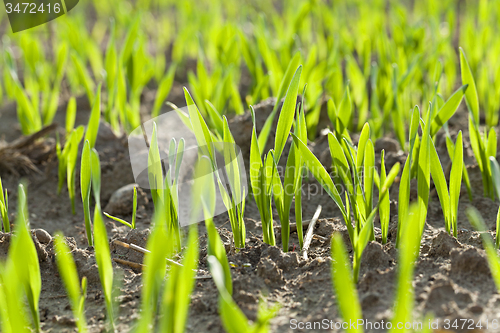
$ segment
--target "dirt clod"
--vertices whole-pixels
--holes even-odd
[[[261,258],[257,267],[257,272],[258,276],[259,276],[270,281],[270,282],[277,283],[283,281],[283,272],[274,261],[269,258]]]
[[[462,247],[461,246],[457,239],[453,237],[446,232],[445,231],[441,231],[436,238],[432,239],[432,244],[428,254],[429,257],[440,257],[449,258],[451,250]]]
[[[489,266],[483,250],[476,249],[471,247],[466,249],[453,249],[450,254],[451,260],[451,274],[472,274],[476,275],[482,274],[486,275],[491,276]]]
[[[384,250],[383,246],[380,243],[371,241],[373,242],[368,243],[363,253],[361,260],[361,270],[360,275],[369,270],[383,269],[383,270],[391,266],[392,259]]]

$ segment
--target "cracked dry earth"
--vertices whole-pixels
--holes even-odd
[[[292,233],[290,240],[290,252],[284,253],[279,246],[273,247],[262,242],[260,218],[252,198],[248,196],[246,209],[247,243],[246,248],[235,254],[230,245],[231,235],[227,215],[221,214],[215,220],[233,266],[234,299],[250,320],[256,318],[259,299],[263,299],[270,305],[279,304],[280,308],[271,324],[270,332],[291,332],[293,327],[292,319],[303,322],[341,321],[332,289],[331,272],[330,238],[335,231],[341,233],[351,256],[352,250],[341,214],[327,194],[319,190],[316,194],[303,196],[304,219],[311,219],[318,205],[322,205],[323,209],[314,230],[315,234],[306,260],[297,252],[298,242],[296,233]],[[467,206],[471,204],[480,210],[490,229],[494,231],[498,204],[482,196],[481,175],[466,144],[466,160],[475,198],[470,202],[463,187],[459,207],[459,235],[457,240],[444,233],[444,221],[437,194],[432,191],[428,218],[414,275],[415,299],[414,318],[423,321],[426,314],[432,313],[436,320],[472,319],[476,322],[500,320],[500,296],[496,290],[478,233],[472,231],[464,213]],[[66,189],[57,197],[57,159],[53,156],[37,166],[41,172],[27,174],[30,221],[33,229],[44,229],[32,232],[40,259],[42,278],[42,290],[40,308],[43,331],[64,332],[76,332],[75,323],[54,260],[53,235],[61,230],[68,238],[80,277],[88,277],[88,293],[86,301],[86,315],[91,333],[104,331],[105,316],[104,301],[92,248],[86,248],[85,241],[82,206],[77,201],[77,215],[72,215]],[[363,254],[359,282],[357,286],[364,318],[371,322],[391,320],[393,313],[397,259],[397,251],[394,247],[397,219],[397,182],[391,190],[391,220],[388,245],[380,245],[380,230],[376,228],[377,242],[370,242]],[[130,205],[114,193],[118,190],[130,194],[130,190],[121,188],[134,182],[130,165],[126,138],[117,136],[102,122],[96,147],[100,155],[102,167],[102,206],[112,213],[129,221],[131,214]],[[106,218],[106,223],[113,258],[142,263],[143,254],[116,245],[114,239],[145,247],[151,222],[153,207],[149,191],[139,191],[138,229],[133,231]],[[223,332],[217,309],[218,294],[211,279],[196,279],[187,326],[187,332]],[[139,315],[141,287],[141,274],[140,269],[113,262],[113,267],[120,280],[118,327],[119,332],[130,332]],[[405,157],[394,140],[389,137],[377,141],[377,152],[385,148],[387,164],[404,161]],[[237,140],[244,152],[249,116],[245,115],[231,119],[231,128],[240,129]],[[9,189],[10,207],[16,207],[18,176],[2,173],[3,186]],[[208,273],[204,225],[200,223],[200,273]],[[328,156],[324,154],[326,140],[321,136],[309,146],[325,165],[329,165]],[[10,241],[10,235],[0,233],[0,258],[6,258]],[[465,127],[466,113],[462,111],[450,126],[451,131]],[[15,120],[15,107],[1,109],[2,123]],[[19,129],[9,129],[1,125],[4,139],[8,141],[19,137]],[[256,108],[257,116],[263,120],[272,108],[273,101]],[[78,112],[77,124],[86,122],[88,112]],[[311,180],[305,182],[305,188],[317,188],[318,184]],[[442,145],[436,140],[440,156],[447,156]],[[62,106],[58,116],[60,123],[64,116]],[[15,209],[11,209],[11,219],[15,220]],[[47,138],[47,143],[53,143],[53,138]],[[416,199],[416,193],[411,192],[412,199]]]

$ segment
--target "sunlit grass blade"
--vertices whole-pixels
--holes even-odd
[[[286,142],[288,138],[289,134],[295,115],[297,96],[301,72],[302,72],[302,66],[299,66],[296,71],[291,81],[286,93],[285,100],[282,107],[278,121],[277,126],[275,140],[275,160],[277,164],[279,161]]]
[[[382,236],[382,244],[385,244],[387,241],[388,230],[390,218],[390,198],[388,194],[379,199],[379,213],[381,226]],[[384,158],[385,152],[386,151],[382,150],[381,155],[381,162],[380,181],[381,185],[385,183],[387,177]],[[380,195],[383,193],[380,191]]]
[[[334,201],[338,207],[341,211],[343,216],[350,235],[352,240],[352,238],[354,231],[347,213],[339,193],[329,174],[319,161],[304,143],[296,136],[292,134],[295,145],[297,146],[308,169],[322,186],[328,194]]]
[[[81,160],[80,184],[81,190],[81,195],[83,204],[85,224],[86,233],[88,242],[88,246],[93,246],[92,232],[92,228],[90,210],[90,199],[91,187],[92,169],[91,154],[90,145],[88,140],[86,140],[83,148]]]
[[[395,331],[398,323],[408,323],[412,321],[412,316],[414,300],[413,277],[415,261],[418,257],[420,242],[420,231],[419,210],[417,205],[412,205],[406,218],[406,222],[403,226],[402,239],[400,247],[398,265],[398,274],[394,314],[392,321],[393,332]],[[401,332],[401,327],[396,331]],[[402,330],[407,332],[407,329]]]
[[[0,177],[0,216],[2,220],[3,224],[3,229],[6,233],[10,232],[10,224],[8,214],[8,196],[7,189],[3,190],[2,181]]]
[[[97,151],[96,151],[94,147],[91,151],[91,157],[90,155],[91,163],[91,186],[93,191],[94,199],[97,205],[100,207],[100,201],[101,179],[101,169],[99,155]]]
[[[84,140],[89,140],[90,148],[94,148],[99,128],[100,119],[101,115],[101,84],[98,85],[96,96],[94,100],[87,127]]]
[[[280,84],[278,93],[276,97],[276,102],[271,113],[268,117],[258,137],[258,142],[261,149],[261,153],[263,153],[266,146],[267,142],[276,113],[282,99],[285,95],[287,91],[299,65],[300,59],[300,54],[298,51],[291,60]]]
[[[377,212],[377,208],[375,208],[368,217],[361,229],[356,230],[357,234],[355,236],[355,240],[353,243],[354,252],[353,259],[353,278],[355,283],[357,283],[359,278],[359,274],[362,254],[371,237],[373,233],[373,222]]]
[[[417,185],[418,200],[419,210],[419,214],[421,233],[423,232],[427,215],[430,187],[430,154],[431,148],[430,127],[430,121],[432,114],[432,109],[430,105],[428,112],[427,119],[423,128],[422,139],[420,146],[418,160]]]
[[[451,223],[451,216],[450,195],[448,191],[448,188],[443,169],[438,155],[434,146],[434,144],[431,140],[430,168],[432,177],[441,205],[445,221],[446,232],[450,233],[452,228]]]
[[[454,236],[457,237],[458,235],[458,228],[457,224],[458,216],[458,207],[461,190],[462,178],[464,166],[463,154],[462,130],[458,134],[455,145],[455,148],[450,175],[449,189],[450,195],[450,209],[451,225],[453,229]]]
[[[165,272],[167,265],[165,258],[169,258],[173,252],[173,244],[169,241],[171,234],[165,227],[165,209],[155,209],[154,224],[146,246],[149,251],[144,258],[144,263],[145,267],[142,278],[143,284],[141,292],[141,319],[140,317],[137,332],[149,332],[151,322],[155,314],[159,298],[159,294],[162,287],[165,276]]]
[[[29,231],[29,218],[27,204],[27,195],[23,184],[19,184],[18,191],[18,207],[15,232],[9,250],[9,257],[13,260],[18,279],[22,282],[27,299],[36,331],[40,333],[39,299],[42,285],[39,262],[37,252],[33,240]]]
[[[59,272],[71,303],[71,306],[78,330],[81,333],[87,332],[87,327],[84,310],[84,304],[86,293],[81,287],[75,263],[71,254],[71,250],[66,243],[62,234],[56,234],[54,241],[56,256],[55,256]],[[82,283],[86,283],[83,280]]]
[[[363,192],[364,196],[359,196],[364,202],[365,209],[364,216],[368,217],[373,209],[373,190],[375,182],[375,154],[373,142],[369,138],[364,147],[363,162],[361,163],[363,167]],[[372,233],[371,238],[374,239],[374,233]],[[360,157],[358,152],[357,159],[361,158]],[[357,172],[361,171],[361,169],[358,169]],[[358,150],[361,149],[358,145]]]
[[[344,243],[340,234],[336,233],[332,238],[331,251],[331,255],[334,260],[332,262],[332,281],[335,293],[337,297],[337,304],[344,322],[357,322],[358,320],[363,318],[359,301],[353,277]],[[353,328],[350,327],[345,331],[350,332],[363,332],[362,326],[355,325]]]
[[[16,274],[15,263],[12,258],[8,258],[7,263],[0,263],[0,327],[4,333],[29,333],[33,331],[29,328],[28,319],[27,321],[28,316],[25,310],[25,305],[22,294],[23,292],[23,285]]]
[[[100,207],[96,204],[94,215],[94,225],[95,257],[98,268],[101,284],[105,300],[107,313],[107,319],[110,326],[113,331],[115,326],[113,308],[113,301],[112,297],[113,291],[113,268],[110,253],[110,249],[105,225],[101,214]]]
[[[184,253],[184,258],[182,262],[182,266],[172,265],[170,271],[163,295],[162,304],[162,311],[163,316],[160,321],[160,332],[184,332],[188,315],[189,307],[191,299],[190,297],[194,287],[194,278],[196,274],[196,270],[198,263],[198,236],[197,225],[193,224],[190,228],[187,248]]]
[[[66,143],[65,150],[68,146],[68,151],[65,157],[64,156],[65,154],[63,149],[62,158],[66,158],[66,176],[68,191],[71,203],[72,211],[73,215],[76,214],[75,207],[75,187],[76,167],[80,142],[81,142],[84,132],[84,126],[79,126],[73,133],[70,137],[71,141]]]
[[[159,84],[154,103],[152,111],[152,116],[153,118],[158,116],[161,108],[164,102],[168,96],[172,87],[176,68],[174,63],[169,69]]]
[[[89,102],[91,104],[94,99],[94,94],[93,92],[95,84],[80,57],[76,53],[72,53],[71,56],[78,75],[79,80],[85,89]]]
[[[432,138],[446,122],[451,118],[458,108],[467,89],[469,85],[465,84],[457,90],[446,102],[439,110],[432,120],[430,132]]]
[[[472,113],[474,121],[479,124],[479,107],[478,96],[475,82],[468,62],[464,52],[462,48],[458,48],[460,49],[460,62],[462,81],[462,85],[469,85],[465,93],[466,102],[469,109]]]
[[[77,108],[76,107],[76,101],[75,97],[72,96],[68,102],[68,103],[66,111],[66,121],[65,123],[66,135],[68,135],[73,131],[75,122]]]

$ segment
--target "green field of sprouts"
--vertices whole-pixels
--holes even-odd
[[[500,0],[341,0],[251,0],[188,0],[82,1],[70,12],[45,24],[13,34],[6,14],[11,8],[6,0],[0,16],[0,332],[364,332],[500,332],[500,167],[497,156],[500,99]],[[188,131],[175,137],[181,126],[161,119],[174,114]],[[137,139],[146,147],[140,156],[131,153]],[[146,167],[139,176],[133,165],[138,161]]]

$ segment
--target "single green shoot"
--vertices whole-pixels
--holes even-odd
[[[88,140],[86,140],[83,149],[81,159],[80,185],[81,189],[81,194],[83,205],[85,224],[85,228],[88,242],[88,246],[93,246],[92,231],[92,226],[90,208],[90,198],[92,177],[91,156],[91,152],[90,145]]]
[[[0,327],[3,333],[15,333],[19,332],[24,333],[29,333],[33,331],[29,327],[28,316],[25,310],[25,303],[23,299],[23,285],[17,275],[13,258],[9,256],[6,263],[0,263]]]
[[[187,244],[187,248],[184,253],[184,258],[182,262],[182,266],[174,265],[171,266],[167,281],[162,298],[161,312],[163,315],[160,321],[160,331],[168,333],[184,332],[188,317],[189,307],[191,300],[190,296],[194,288],[195,282],[194,278],[196,274],[198,262],[198,226],[195,224],[191,224]]]
[[[493,156],[490,156],[489,161],[490,159],[490,165],[492,172],[493,184],[497,198],[500,198],[500,166],[497,161]],[[495,243],[496,249],[500,249],[500,206],[497,214],[496,227],[496,238]]]
[[[387,242],[388,231],[390,219],[390,197],[388,192],[387,194],[379,198],[379,214],[381,226],[382,238],[382,244],[386,244]],[[386,152],[383,150],[381,152],[381,164],[380,179],[380,183],[384,183],[387,177],[384,157]],[[380,196],[382,193],[380,191]]]
[[[413,278],[415,262],[418,257],[421,239],[420,234],[419,208],[417,204],[413,204],[410,208],[407,216],[403,225],[402,240],[400,246],[398,264],[398,277],[395,301],[394,316],[392,320],[393,331],[396,331],[397,323],[407,323],[412,321],[412,317],[414,298]],[[402,331],[398,327],[397,332]],[[407,329],[402,330],[407,331]]]
[[[155,100],[152,111],[152,119],[158,116],[161,108],[164,102],[168,96],[172,87],[175,73],[176,69],[176,65],[174,63],[165,74],[165,75],[160,82],[158,88],[156,95]]]
[[[412,114],[409,133],[409,153],[405,162],[400,180],[398,204],[398,224],[396,242],[396,248],[399,248],[402,237],[403,225],[408,214],[410,202],[410,184],[412,168],[412,165],[418,161],[418,151],[416,145],[417,140],[420,116],[420,112],[418,106],[415,107]]]
[[[143,287],[141,291],[141,319],[140,317],[137,332],[150,332],[150,325],[156,312],[162,286],[164,281],[167,262],[164,258],[169,258],[172,254],[174,249],[172,241],[172,236],[171,231],[166,226],[166,210],[159,206],[155,211],[153,228],[147,243],[147,249],[150,251],[145,255],[144,262],[145,268],[143,272]],[[162,200],[157,204],[162,205]]]
[[[481,135],[479,126],[480,122],[480,112],[479,108],[478,95],[474,78],[468,62],[463,50],[460,47],[460,61],[462,80],[462,84],[468,84],[468,88],[465,93],[466,101],[469,111],[469,130],[470,144],[481,172],[483,184],[484,196],[489,197],[493,200],[495,195],[493,187],[492,174],[489,161],[490,156],[496,157],[497,147],[497,136],[494,127],[487,129]]]
[[[117,217],[112,216],[109,214],[105,212],[102,213],[107,217],[125,225],[132,229],[136,229],[136,223],[137,203],[137,187],[134,186],[133,199],[133,206],[132,219],[131,223]]]
[[[94,237],[95,257],[98,268],[101,284],[105,300],[107,312],[107,319],[112,331],[115,326],[113,308],[113,301],[112,297],[113,293],[113,270],[108,239],[105,225],[101,213],[100,206],[96,204],[94,214]]]
[[[256,322],[250,324],[248,319],[235,302],[227,288],[224,269],[215,256],[211,255],[207,258],[210,270],[210,271],[219,293],[219,311],[224,329],[229,333],[267,333],[270,320],[275,316],[279,308],[276,306],[270,309],[266,308],[261,301]]]
[[[264,243],[271,245],[275,245],[275,236],[273,227],[272,206],[272,201],[271,186],[273,178],[272,174],[275,170],[272,165],[273,159],[269,153],[262,158],[256,131],[255,112],[252,106],[250,106],[252,116],[253,126],[250,153],[250,171],[249,169],[250,181],[253,195],[258,208],[261,219]]]
[[[84,126],[80,126],[73,131],[68,140],[63,150],[62,151],[58,150],[58,156],[60,156],[59,163],[59,192],[62,187],[62,181],[64,173],[64,168],[65,166],[67,184],[68,192],[70,198],[72,210],[73,215],[76,214],[75,207],[75,197],[76,167],[80,142],[81,142],[84,132]],[[62,163],[63,160],[66,163]]]
[[[448,233],[452,231],[454,236],[457,237],[458,233],[457,223],[458,205],[461,187],[463,170],[463,152],[462,133],[460,130],[456,141],[449,183],[449,191],[446,181],[443,169],[433,142],[431,140],[431,154],[430,158],[431,166],[431,174],[438,194],[445,219],[445,226]]]
[[[352,271],[350,267],[349,258],[341,235],[337,233],[332,237],[331,250],[331,255],[333,259],[332,264],[332,283],[337,299],[337,304],[344,322],[356,322],[360,319],[363,319],[361,308]],[[348,327],[346,331],[355,333],[364,331],[361,325],[354,325],[354,327]]]
[[[86,323],[84,306],[85,302],[87,285],[87,278],[83,276],[81,283],[80,283],[75,263],[71,254],[71,250],[66,243],[62,234],[57,234],[55,237],[54,243],[56,255],[55,257],[59,273],[63,282],[69,298],[71,306],[78,330],[81,333],[87,332],[87,325]]]
[[[76,100],[74,96],[72,96],[68,102],[67,108],[66,111],[66,118],[65,123],[66,135],[71,135],[69,134],[73,131],[76,117],[76,113],[77,109],[76,104]]]
[[[10,231],[10,224],[8,214],[8,194],[7,189],[3,190],[2,181],[0,177],[0,216],[2,220],[3,224],[3,229],[5,233],[11,232]]]
[[[13,260],[18,279],[23,286],[32,316],[34,326],[36,331],[40,333],[39,301],[41,290],[41,278],[39,262],[36,248],[29,230],[29,226],[27,202],[27,195],[23,184],[19,184],[18,191],[18,207],[15,231],[9,250],[9,257]]]
[[[100,121],[101,115],[101,84],[99,84],[95,97],[87,126],[84,140],[86,141],[89,140],[90,148],[94,148],[99,128]]]

